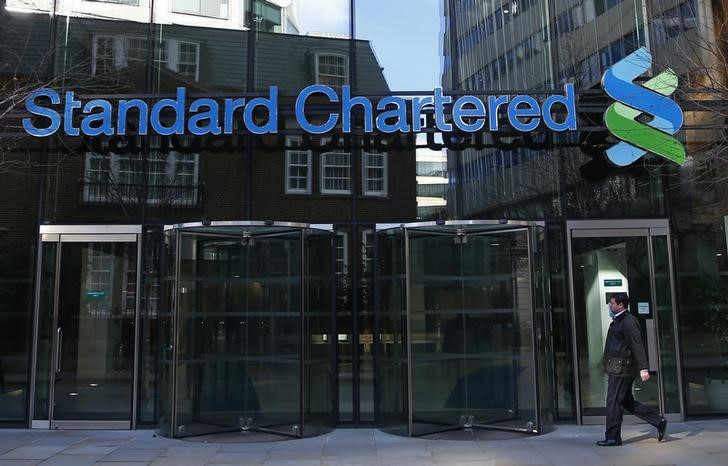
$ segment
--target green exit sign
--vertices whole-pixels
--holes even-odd
[[[106,292],[104,291],[87,291],[85,296],[89,299],[104,299],[106,296]]]
[[[623,286],[623,281],[620,279],[608,279],[604,280],[604,286],[607,287],[619,287]]]

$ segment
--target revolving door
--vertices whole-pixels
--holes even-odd
[[[333,242],[330,230],[300,224],[261,222],[211,222],[170,226],[165,229],[165,311],[161,317],[162,349],[161,434],[174,438],[235,431],[272,433],[293,437],[313,436],[330,430],[333,424],[333,402],[332,398],[334,326]]]
[[[377,362],[378,400],[377,411],[380,427],[391,433],[413,436],[464,428],[483,427],[538,433],[548,431],[553,424],[553,376],[551,366],[551,324],[545,275],[544,232],[542,227],[532,223],[485,221],[462,221],[378,226]]]

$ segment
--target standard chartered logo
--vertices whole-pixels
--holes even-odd
[[[683,125],[683,114],[681,108],[669,96],[677,89],[678,78],[672,70],[668,69],[640,85],[633,83],[634,79],[646,72],[652,64],[652,55],[644,46],[616,63],[606,71],[602,79],[602,88],[616,101],[605,112],[605,123],[610,132],[621,141],[607,150],[607,156],[612,163],[618,166],[625,166],[633,163],[649,151],[679,164],[683,164],[685,160],[685,149],[682,143],[673,136]],[[636,119],[644,113],[653,118],[645,124]]]

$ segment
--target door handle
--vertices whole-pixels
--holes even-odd
[[[657,371],[659,366],[657,344],[657,333],[654,319],[645,319],[646,334],[647,340],[648,359],[649,369],[651,372]]]
[[[62,349],[62,344],[63,332],[61,327],[57,327],[56,350],[56,373],[61,372],[62,368],[62,359],[61,355]]]

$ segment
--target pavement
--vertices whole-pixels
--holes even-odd
[[[49,465],[83,466],[157,465],[196,466],[220,464],[259,465],[408,465],[566,465],[590,466],[611,465],[728,465],[728,419],[668,424],[666,441],[657,443],[655,429],[645,425],[624,426],[623,431],[624,446],[618,447],[598,447],[594,443],[603,437],[603,426],[560,425],[554,432],[537,436],[516,434],[497,431],[472,430],[438,434],[426,439],[394,436],[372,429],[338,429],[326,435],[305,439],[278,441],[250,442],[251,438],[231,435],[190,440],[175,440],[159,437],[149,430],[121,431],[57,431],[0,429],[0,466]],[[259,440],[272,440],[264,436]]]

